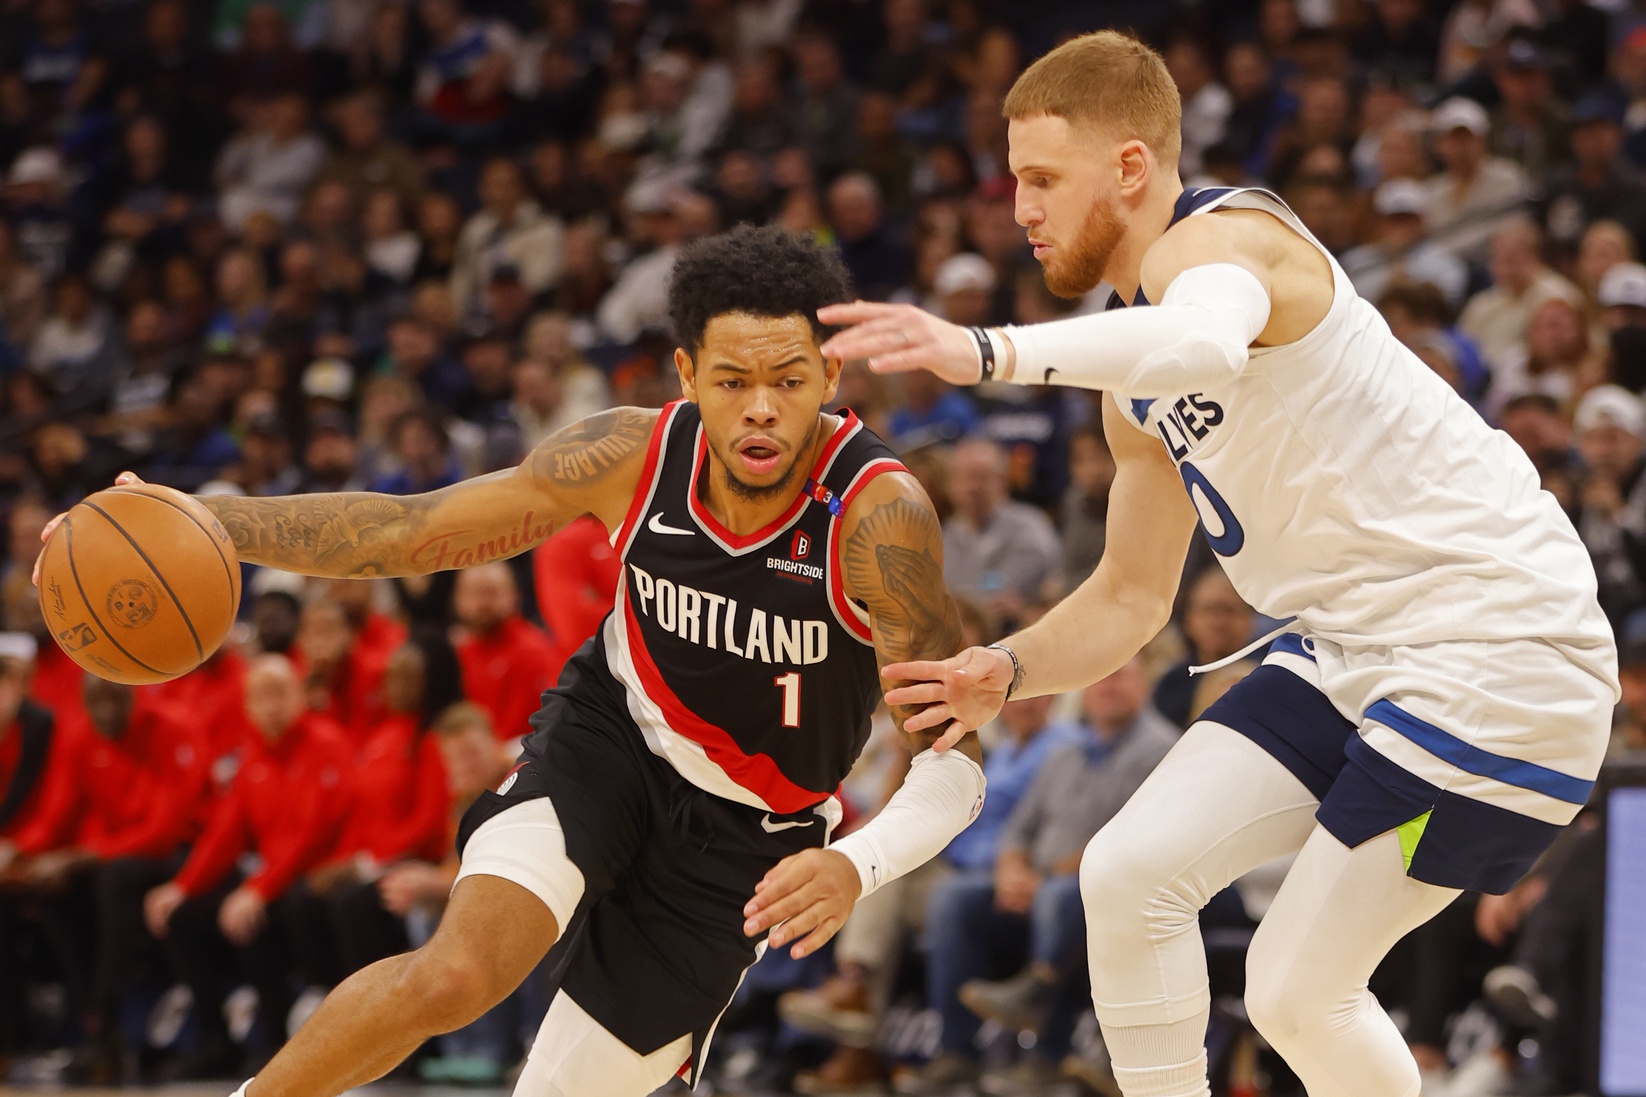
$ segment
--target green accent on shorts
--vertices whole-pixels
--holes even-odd
[[[1432,809],[1396,828],[1401,847],[1405,869],[1409,875],[1416,850],[1432,813]]]

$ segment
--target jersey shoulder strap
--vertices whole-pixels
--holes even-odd
[[[685,399],[679,399],[664,406],[653,428],[641,473],[624,520],[610,539],[620,558],[625,556],[656,495],[665,465],[668,451],[683,446],[688,456],[696,434],[695,429],[700,420],[696,406]]]

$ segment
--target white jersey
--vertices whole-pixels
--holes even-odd
[[[1279,199],[1261,190],[1217,190],[1186,193],[1179,217],[1237,208],[1270,212],[1322,250],[1331,266],[1336,295],[1317,328],[1291,345],[1252,349],[1248,366],[1225,385],[1171,399],[1133,400],[1114,394],[1131,425],[1160,439],[1177,466],[1225,571],[1245,600],[1267,616],[1294,619],[1318,644],[1322,687],[1341,713],[1358,724],[1375,702],[1392,697],[1472,745],[1592,779],[1604,749],[1604,722],[1593,718],[1616,700],[1616,653],[1611,629],[1597,603],[1595,574],[1586,547],[1526,456],[1507,435],[1492,428],[1394,336],[1377,310],[1357,294],[1347,275]],[[1549,653],[1552,680],[1529,685],[1525,717],[1572,700],[1570,728],[1496,726],[1503,696],[1482,699],[1471,713],[1442,682],[1478,677],[1485,663],[1525,642]]]

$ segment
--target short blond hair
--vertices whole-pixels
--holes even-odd
[[[1161,55],[1139,40],[1109,29],[1078,36],[1044,55],[1019,76],[1003,101],[1003,115],[1012,121],[1042,115],[1060,117],[1072,124],[1095,124],[1115,129],[1123,140],[1138,139],[1147,145],[1163,163],[1176,166],[1181,152],[1181,100]]]

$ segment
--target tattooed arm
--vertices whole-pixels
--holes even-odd
[[[589,417],[548,437],[518,467],[471,479],[437,491],[407,497],[370,493],[335,493],[262,498],[207,495],[198,500],[220,519],[244,561],[306,574],[348,578],[411,575],[475,565],[511,557],[535,547],[557,529],[589,512],[611,527],[621,521],[635,489],[657,411],[621,408]]]
[[[845,514],[842,556],[846,594],[869,611],[878,665],[882,667],[895,663],[947,658],[962,649],[959,615],[944,583],[942,530],[932,505],[914,477],[904,473],[886,473],[873,480],[852,503]],[[904,729],[905,720],[925,706],[892,706],[892,715],[913,753],[928,749],[939,736],[939,731],[910,732]],[[958,745],[969,755],[980,761],[981,753],[974,733]],[[889,681],[887,689],[902,684]]]

